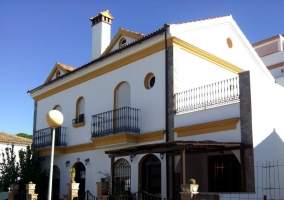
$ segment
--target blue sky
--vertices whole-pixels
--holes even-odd
[[[77,68],[91,60],[91,23],[88,18],[96,15],[100,12],[108,9],[114,18],[112,29],[112,38],[120,27],[141,33],[147,34],[162,27],[166,23],[177,23],[231,14],[249,41],[253,43],[278,34],[283,34],[284,0],[200,0],[196,1],[186,0],[90,0],[71,0],[24,0],[0,0],[0,107],[0,131],[15,134],[21,132],[32,134],[33,126],[33,109],[34,101],[26,91],[42,85],[57,61]]]

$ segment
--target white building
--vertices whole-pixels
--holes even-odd
[[[3,152],[5,155],[5,149],[8,148],[6,147],[11,148],[13,144],[14,146],[14,152],[17,157],[16,158],[17,162],[19,160],[18,156],[18,152],[22,149],[24,150],[27,146],[31,146],[33,140],[25,138],[17,136],[18,135],[9,134],[5,132],[0,131],[0,145],[1,153]],[[2,159],[1,157],[3,156],[0,156],[1,160]]]
[[[231,16],[226,16],[177,24],[167,24],[147,35],[121,29],[110,41],[110,30],[113,18],[109,11],[105,11],[90,19],[92,23],[92,60],[77,69],[57,62],[43,85],[29,91],[35,102],[34,144],[42,156],[47,157],[44,162],[45,168],[49,169],[50,149],[50,131],[45,122],[46,113],[52,109],[60,110],[64,117],[63,125],[58,129],[56,134],[54,187],[60,192],[57,198],[62,198],[67,192],[67,185],[69,181],[69,168],[73,166],[77,169],[76,181],[80,183],[79,195],[88,189],[92,194],[96,194],[95,182],[99,182],[101,175],[98,171],[111,173],[113,182],[112,192],[129,188],[132,193],[145,191],[159,196],[178,199],[181,185],[188,182],[189,178],[195,178],[201,192],[222,194],[226,198],[225,193],[232,192],[238,197],[242,194],[253,197],[260,197],[270,191],[260,188],[261,181],[271,181],[275,179],[259,179],[261,173],[254,167],[258,163],[276,160],[283,161],[283,142],[284,132],[283,121],[284,117],[283,88],[276,84],[272,76]]]

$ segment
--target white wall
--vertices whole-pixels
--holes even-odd
[[[271,75],[254,50],[249,42],[234,21],[231,16],[226,17],[221,17],[216,19],[204,20],[188,23],[173,25],[170,26],[170,31],[171,35],[175,36],[195,46],[231,63],[238,67],[245,70],[245,71],[249,70],[254,72],[258,77],[262,77],[268,79],[272,79]],[[233,45],[230,49],[227,44],[227,38],[231,39]]]
[[[130,85],[130,101],[131,107],[139,109],[139,121],[140,133],[144,133],[163,130],[165,125],[164,118],[165,98],[165,88],[164,75],[165,77],[164,51],[161,51],[108,73],[95,78],[58,93],[39,101],[38,103],[37,116],[37,122],[36,131],[47,127],[45,120],[46,113],[56,105],[60,105],[62,108],[62,113],[64,117],[63,127],[67,127],[67,145],[70,146],[90,142],[91,136],[91,127],[92,115],[108,111],[113,110],[114,100],[114,89],[121,81],[127,81]],[[71,120],[75,118],[76,108],[76,101],[81,96],[83,96],[85,100],[85,127],[73,128]],[[154,87],[148,90],[144,86],[144,77],[151,72],[156,75],[156,79]]]
[[[174,45],[174,93],[180,92],[201,86],[204,86],[211,83],[215,83],[219,81],[225,80],[239,76],[232,72],[214,64],[214,63],[208,61],[188,52]]]

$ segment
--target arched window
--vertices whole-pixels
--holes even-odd
[[[85,110],[85,101],[83,97],[79,97],[76,103],[76,113],[75,120],[74,118],[72,123],[74,124],[78,124],[86,122],[85,121],[85,114],[84,116]]]
[[[126,39],[124,38],[122,38],[119,43],[119,48],[121,48],[126,45]]]
[[[53,110],[57,110],[61,112],[62,112],[62,107],[59,105],[55,105],[57,106],[54,106]]]
[[[115,89],[115,99],[115,109],[121,108],[124,107],[130,107],[130,84],[127,82],[120,82]]]
[[[125,191],[129,190],[130,192],[131,180],[131,167],[128,161],[124,159],[120,159],[116,161],[114,165],[114,186],[115,191]]]

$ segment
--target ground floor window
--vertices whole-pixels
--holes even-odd
[[[130,190],[131,170],[131,169],[130,165],[128,161],[124,159],[120,159],[116,161],[114,165],[114,186],[115,192],[124,191]]]
[[[233,154],[228,155],[208,156],[208,184],[209,192],[243,192],[242,181],[241,165],[240,163],[234,154]]]

